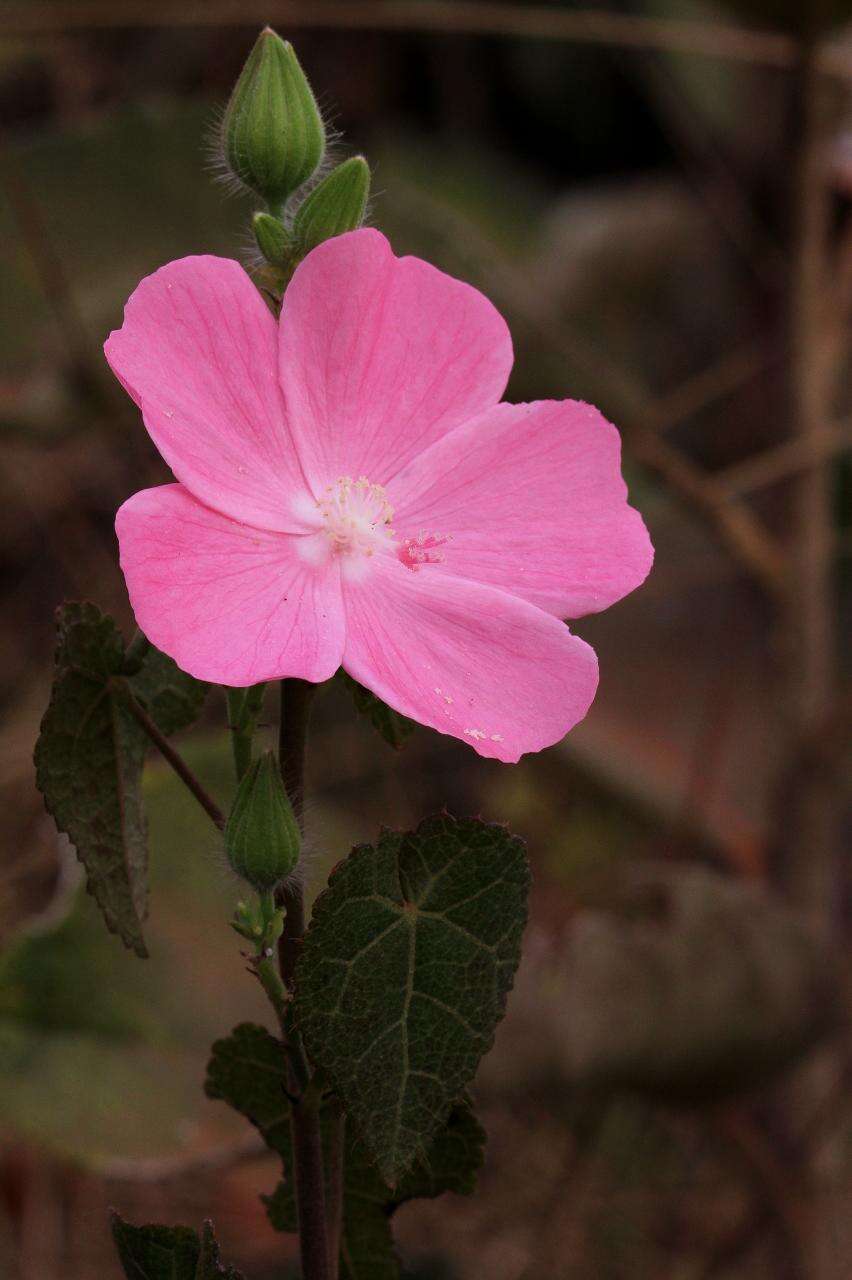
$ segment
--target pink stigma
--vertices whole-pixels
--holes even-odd
[[[443,546],[450,540],[449,536],[436,535],[420,532],[416,538],[407,538],[402,540],[397,552],[398,558],[405,566],[413,571],[419,570],[423,564],[443,562],[445,558],[443,553],[437,549]]]

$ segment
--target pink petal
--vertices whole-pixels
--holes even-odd
[[[344,582],[347,634],[343,665],[351,675],[400,713],[470,744],[481,755],[513,763],[525,752],[537,751],[561,739],[587,713],[597,686],[597,663],[593,650],[550,614],[500,590],[452,577],[430,567],[413,573],[391,556],[376,556],[363,580]]]
[[[574,400],[515,405],[500,404],[437,442],[388,485],[388,498],[394,510],[394,527],[401,538],[450,538],[439,546],[444,570],[510,591],[560,617],[576,617],[603,609],[639,586],[650,570],[654,552],[640,514],[627,504],[627,491],[620,472],[620,440],[618,432],[593,407]]]
[[[249,277],[235,261],[205,255],[174,261],[143,280],[126,304],[124,325],[110,335],[104,350],[114,372],[141,409],[148,432],[177,478],[200,500],[234,518],[271,530],[299,530],[301,522],[291,513],[295,494],[305,494],[306,487],[287,426],[277,375],[277,334],[275,321]]]
[[[299,554],[300,537],[244,526],[201,505],[183,486],[174,484],[139,492],[122,505],[116,519],[122,566],[136,619],[145,636],[196,678],[238,687],[292,675],[316,682],[329,679],[341,663],[344,639],[344,620],[337,560],[329,559],[323,567],[308,566]]]
[[[316,494],[345,474],[382,484],[425,447],[473,415],[498,402],[512,365],[511,340],[505,322],[489,301],[476,290],[414,257],[395,258],[386,239],[376,230],[362,229],[327,241],[313,251],[298,268],[286,292],[280,326],[281,381],[305,472]]]

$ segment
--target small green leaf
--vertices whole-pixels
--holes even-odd
[[[333,872],[327,890],[318,898],[296,970],[295,1017],[313,1062],[324,1071],[370,1149],[386,1182],[393,1185],[426,1147],[473,1076],[482,1056],[490,1047],[519,961],[529,879],[523,844],[502,827],[440,815],[426,820],[412,833],[383,832],[376,846],[360,846]]]
[[[195,1230],[182,1226],[169,1227],[151,1224],[136,1227],[127,1222],[117,1213],[112,1213],[112,1233],[127,1280],[243,1280],[241,1273],[230,1267],[223,1267],[219,1260],[219,1250],[210,1221],[204,1223],[201,1240]]]
[[[37,784],[60,831],[67,833],[87,871],[87,886],[101,908],[108,927],[141,956],[147,955],[140,927],[147,908],[147,840],[140,786],[148,739],[125,705],[128,689],[139,698],[165,734],[190,724],[199,711],[207,687],[181,672],[170,659],[152,647],[134,674],[125,676],[125,645],[114,621],[90,604],[65,604],[59,611],[56,668],[50,703],[45,714],[35,752]]]
[[[161,731],[168,736],[187,728],[197,719],[209,688],[208,684],[200,682],[177,667],[173,660],[155,648],[151,646],[138,673],[130,677],[129,684],[136,697],[143,703]]]
[[[258,1128],[268,1146],[282,1156],[290,1152],[290,1117],[289,1104],[285,1093],[286,1069],[284,1045],[260,1025],[244,1023],[237,1026],[231,1035],[213,1043],[204,1089],[209,1097],[225,1101]]]
[[[340,678],[351,694],[357,711],[368,719],[386,742],[396,750],[401,750],[416,727],[414,722],[391,709],[375,695],[357,682],[345,672],[340,671]]]
[[[287,230],[279,219],[263,211],[258,211],[253,215],[252,227],[259,250],[271,265],[284,268],[287,264],[291,251],[291,242]]]
[[[343,1223],[341,1246],[341,1280],[397,1280],[400,1270],[394,1254],[389,1220],[398,1205],[415,1197],[433,1198],[447,1191],[469,1195],[482,1160],[485,1136],[466,1100],[456,1104],[422,1160],[418,1161],[393,1191],[386,1185],[351,1124],[346,1124]],[[257,1126],[268,1146],[281,1156],[285,1177],[271,1197],[265,1198],[271,1222],[278,1231],[297,1231],[289,1107],[284,1091],[286,1085],[284,1046],[263,1027],[243,1023],[227,1038],[214,1043],[206,1084],[208,1096],[226,1101]],[[325,1107],[321,1118],[324,1144],[329,1143],[330,1109]]]
[[[293,235],[300,253],[304,255],[326,240],[359,228],[364,219],[371,181],[370,169],[363,156],[355,156],[338,165],[317,185],[300,206],[293,220]]]

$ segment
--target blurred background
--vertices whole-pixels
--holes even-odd
[[[202,814],[157,759],[147,771],[153,890],[143,963],[106,932],[34,787],[31,753],[51,681],[55,607],[63,598],[92,599],[132,630],[112,529],[115,508],[134,490],[168,478],[130,402],[110,379],[99,348],[139,277],[178,255],[247,252],[249,204],[227,197],[210,172],[214,125],[259,27],[268,21],[293,42],[346,154],[363,150],[374,168],[373,220],[395,244],[479,285],[508,316],[518,352],[510,399],[575,396],[595,401],[623,430],[626,476],[658,549],[655,572],[636,596],[575,628],[601,655],[602,689],[588,720],[563,744],[508,769],[420,728],[399,753],[383,744],[335,685],[318,700],[310,765],[311,885],[382,821],[405,826],[441,806],[504,820],[527,839],[536,877],[525,959],[497,1045],[480,1072],[475,1095],[491,1140],[477,1195],[403,1207],[394,1223],[408,1275],[426,1280],[688,1280],[852,1277],[852,1063],[847,1028],[850,925],[849,800],[850,399],[848,373],[852,272],[852,4],[635,0],[536,5],[496,0],[264,0],[5,0],[0,5],[0,768],[0,1276],[13,1280],[96,1280],[119,1275],[105,1224],[109,1204],[136,1221],[215,1219],[224,1254],[255,1280],[291,1275],[292,1243],[269,1229],[257,1193],[271,1190],[278,1172],[239,1120],[200,1091],[210,1040],[265,1012],[226,923],[239,892]],[[224,801],[232,784],[223,703],[216,695],[180,748]]]

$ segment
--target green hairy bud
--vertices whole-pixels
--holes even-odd
[[[242,70],[225,113],[222,136],[227,165],[238,180],[276,209],[317,170],[325,153],[325,130],[314,96],[291,45],[267,27],[260,34]]]
[[[281,267],[286,264],[290,249],[290,240],[286,229],[279,219],[267,213],[258,212],[253,215],[252,226],[256,242],[265,259],[272,265]]]
[[[363,156],[356,156],[340,164],[323,179],[303,202],[294,218],[293,234],[300,253],[306,253],[325,240],[355,229],[362,224],[369,195],[371,178],[369,166]]]
[[[224,833],[226,854],[233,871],[261,893],[270,890],[294,869],[300,855],[301,837],[297,822],[281,779],[275,755],[269,750],[251,765],[240,783]]]

